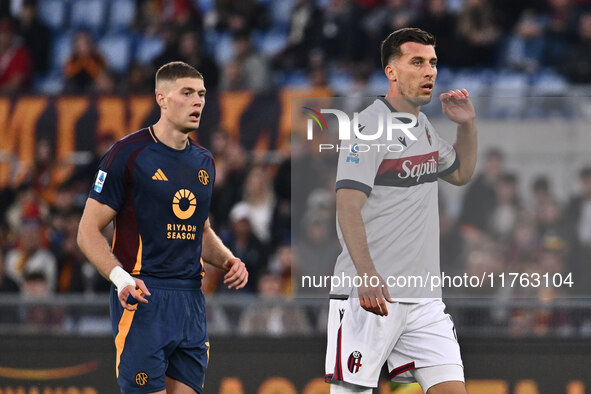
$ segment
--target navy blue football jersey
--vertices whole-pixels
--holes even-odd
[[[114,144],[102,159],[89,197],[109,206],[118,212],[114,221],[115,229],[112,250],[126,271],[134,275],[146,275],[161,278],[200,278],[202,273],[201,257],[203,228],[208,215],[215,176],[214,160],[210,152],[191,141],[184,150],[175,150],[160,142],[156,137],[153,128],[149,127],[133,133]]]

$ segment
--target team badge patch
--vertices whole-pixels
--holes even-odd
[[[198,178],[201,184],[202,184],[206,187],[209,183],[210,178],[208,173],[206,170],[202,169],[201,168],[198,172]]]
[[[107,174],[107,173],[101,170],[99,170],[97,176],[94,186],[94,191],[98,193],[101,193]]]
[[[352,352],[348,359],[347,365],[350,372],[353,373],[357,373],[362,365],[361,363],[362,355],[359,351],[355,351],[353,352]]]
[[[138,372],[135,377],[135,381],[138,386],[143,386],[147,384],[149,377],[147,373],[142,371],[140,372]]]

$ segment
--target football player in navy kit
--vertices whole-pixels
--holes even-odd
[[[155,96],[162,113],[157,123],[127,136],[115,144],[102,159],[79,226],[78,241],[80,248],[101,274],[113,282],[110,307],[116,347],[116,374],[122,393],[166,393],[171,394],[202,393],[206,368],[209,356],[209,342],[206,329],[204,296],[200,289],[204,261],[226,271],[224,281],[230,288],[239,289],[247,285],[248,275],[245,265],[226,248],[211,228],[208,218],[215,172],[212,154],[189,139],[189,133],[198,129],[205,100],[204,76],[184,62],[171,62],[157,70]],[[100,233],[112,220],[114,224],[114,238],[111,248]]]

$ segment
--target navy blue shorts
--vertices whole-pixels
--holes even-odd
[[[110,295],[111,316],[117,353],[116,364],[117,379],[122,393],[150,393],[166,389],[166,376],[188,385],[199,393],[203,392],[204,379],[209,356],[209,341],[206,328],[205,300],[198,281],[159,279],[142,277],[151,295],[148,299],[148,304],[138,303],[137,311],[127,311],[121,305],[117,297],[117,293],[113,285]]]

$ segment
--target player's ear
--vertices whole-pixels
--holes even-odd
[[[393,82],[397,81],[397,76],[396,69],[390,64],[388,64],[385,68],[384,70],[385,74],[389,80]]]
[[[166,105],[165,94],[161,91],[157,89],[155,93],[156,97],[156,101],[159,106],[160,107],[164,109],[166,108]]]

